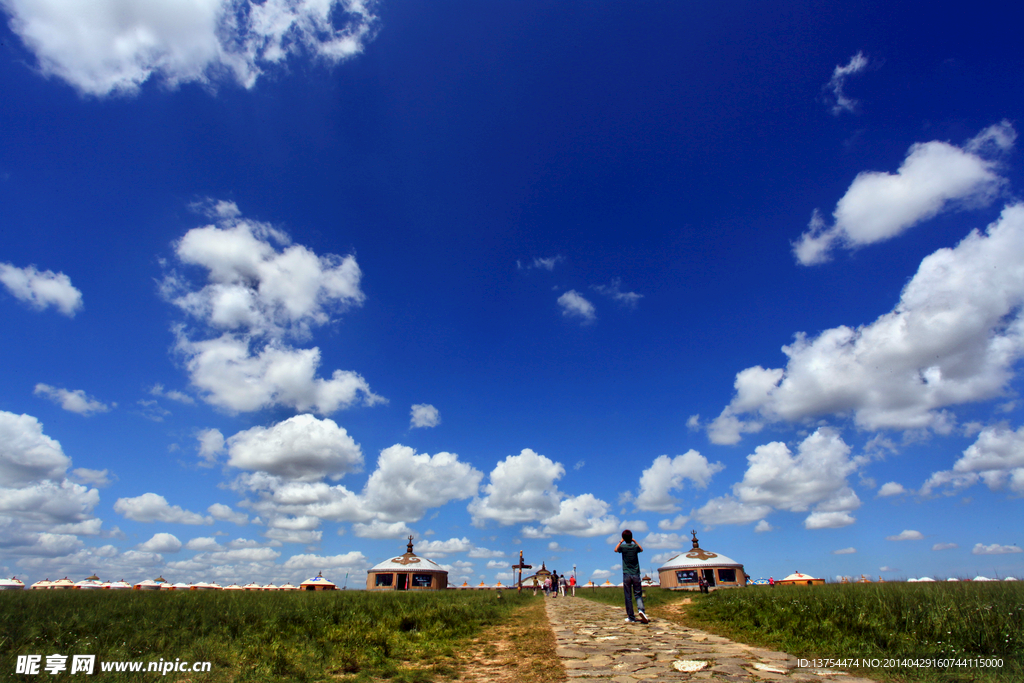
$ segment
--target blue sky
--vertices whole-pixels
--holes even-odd
[[[400,552],[412,532],[419,552],[449,566],[453,583],[507,580],[520,548],[529,562],[600,579],[618,576],[613,544],[621,528],[633,528],[650,569],[687,547],[694,528],[704,546],[744,563],[751,576],[1024,576],[1020,523],[1024,485],[1024,406],[1019,375],[1024,348],[1024,166],[1018,153],[1024,60],[1010,25],[985,3],[955,17],[887,3],[812,4],[570,3],[102,0],[86,11],[70,1],[0,0],[0,316],[0,570],[28,580],[62,577],[293,582],[317,573],[358,585],[367,568]]]

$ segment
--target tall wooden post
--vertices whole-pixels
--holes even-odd
[[[517,591],[521,593],[522,587],[522,570],[532,568],[532,566],[524,563],[523,555],[523,551],[520,549],[519,557],[519,561],[517,565],[513,565],[512,567],[514,570],[518,570]]]

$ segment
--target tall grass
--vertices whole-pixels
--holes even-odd
[[[926,657],[959,658],[995,657],[1003,659],[1003,669],[987,673],[974,669],[950,669],[946,671],[879,671],[881,675],[898,680],[945,680],[1024,680],[1024,585],[1015,583],[957,583],[921,584],[893,583],[858,585],[759,587],[717,591],[707,596],[694,595],[694,603],[687,610],[686,623],[733,637],[776,647],[797,656],[856,657]]]
[[[0,595],[0,678],[14,681],[17,655],[69,655],[92,654],[100,661],[176,659],[213,662],[210,674],[172,674],[169,680],[218,681],[305,681],[388,678],[398,681],[423,681],[452,674],[454,647],[487,625],[500,622],[532,597],[505,591],[500,599],[494,592],[370,593],[355,591],[279,593],[249,592],[191,592],[27,591]],[[133,681],[162,679],[158,673],[100,673],[104,681]],[[48,680],[78,680],[66,672],[55,676],[43,673]]]

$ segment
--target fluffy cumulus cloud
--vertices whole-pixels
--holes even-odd
[[[855,492],[847,485],[847,477],[865,463],[864,457],[850,458],[850,448],[838,434],[826,428],[820,428],[799,443],[796,455],[783,442],[773,442],[758,447],[747,458],[748,466],[742,481],[733,485],[731,494],[712,499],[693,514],[704,524],[742,524],[760,520],[774,509],[800,513],[810,511],[804,522],[805,529],[840,528],[856,521],[850,513],[858,508],[861,503]]]
[[[831,552],[836,555],[852,554],[856,554],[856,548],[852,547],[849,547],[837,550]]]
[[[446,541],[421,541],[415,545],[417,553],[429,558],[442,557],[450,554],[467,552],[474,547],[471,541],[467,537],[460,538],[452,538]]]
[[[609,504],[589,494],[578,495],[561,500],[557,513],[541,520],[544,525],[543,530],[544,535],[563,534],[584,537],[604,535],[617,531],[620,525],[619,519],[608,514]]]
[[[468,498],[476,494],[483,475],[452,453],[418,454],[411,448],[397,444],[382,451],[375,468],[361,492],[352,491],[341,485],[331,485],[322,479],[342,472],[338,466],[324,467],[324,459],[304,460],[308,466],[290,476],[275,457],[236,478],[230,486],[247,497],[239,505],[269,522],[264,537],[283,542],[309,543],[319,541],[322,532],[314,530],[321,520],[353,523],[354,535],[367,538],[400,538],[412,532],[406,523],[421,520],[428,508],[439,507],[451,501]],[[276,438],[269,441],[279,447],[284,440]],[[346,466],[354,465],[355,459],[349,459]]]
[[[723,469],[724,465],[720,463],[711,464],[703,455],[692,449],[686,453],[672,458],[666,455],[658,456],[649,468],[642,471],[639,492],[634,500],[635,507],[641,510],[665,513],[675,512],[679,509],[678,500],[670,495],[670,491],[681,489],[687,479],[698,488],[706,488],[712,476]]]
[[[981,543],[977,543],[972,550],[972,554],[981,555],[993,555],[1019,553],[1023,551],[1020,547],[1013,545],[1005,545],[995,544],[985,545]]]
[[[584,323],[589,323],[596,320],[596,310],[593,304],[575,290],[569,290],[561,295],[557,300],[557,302],[562,310],[562,315],[571,318],[579,319]]]
[[[82,308],[82,293],[72,285],[69,277],[63,273],[55,273],[49,270],[40,272],[35,266],[18,268],[9,263],[0,263],[0,281],[11,295],[38,310],[43,310],[52,306],[68,317],[74,317],[75,313]]]
[[[174,553],[180,551],[183,545],[179,539],[170,533],[156,533],[153,537],[138,546],[138,549],[145,552],[166,553]]]
[[[218,456],[225,450],[225,440],[223,435],[218,429],[212,428],[199,431],[196,436],[199,443],[198,448],[198,453],[201,460],[200,465],[206,467],[211,467],[216,463]]]
[[[428,404],[414,404],[411,409],[411,420],[410,425],[414,428],[431,428],[440,424],[441,420],[438,409],[432,405]]]
[[[107,412],[111,407],[87,395],[83,390],[69,390],[40,383],[34,387],[34,395],[43,396],[60,406],[65,410],[86,416],[102,412]]]
[[[248,515],[243,512],[233,510],[231,507],[220,503],[216,503],[209,506],[207,510],[211,517],[218,520],[231,522],[240,526],[245,525],[249,522]]]
[[[937,543],[932,546],[932,551],[939,551],[953,549],[957,548],[958,544],[954,543],[950,543]]]
[[[794,246],[794,252],[801,265],[826,263],[835,247],[856,248],[889,239],[951,207],[985,205],[996,197],[1007,182],[997,173],[998,165],[990,156],[1011,149],[1017,135],[1009,122],[1004,121],[985,130],[962,147],[939,141],[914,144],[896,174],[881,172],[861,172],[838,203],[833,213],[834,222],[829,226],[816,210],[808,229]]]
[[[906,489],[900,484],[896,482],[888,482],[881,487],[877,495],[880,497],[890,497],[907,493]]]
[[[517,455],[510,455],[496,465],[490,474],[488,483],[483,488],[484,496],[473,500],[469,506],[474,526],[483,527],[489,519],[504,525],[535,521],[551,516],[559,511],[559,504],[563,495],[554,483],[566,473],[563,466],[527,448]]]
[[[177,523],[189,525],[213,524],[213,518],[185,510],[179,506],[173,506],[161,495],[149,492],[133,498],[119,498],[114,505],[114,510],[126,518],[141,522],[154,522]]]
[[[1007,488],[1016,495],[1024,494],[1024,425],[1015,431],[1003,426],[986,427],[979,433],[976,441],[964,451],[951,470],[936,472],[925,482],[920,491],[921,495],[929,495],[940,488],[951,494],[982,481],[992,490],[1002,490]]]
[[[244,470],[264,472],[286,480],[301,481],[315,481],[325,477],[337,479],[348,473],[362,470],[363,456],[360,448],[343,428],[330,419],[319,419],[312,415],[304,414],[292,417],[268,428],[256,427],[237,433],[226,441],[228,453],[228,465]]]
[[[829,82],[825,87],[832,105],[831,109],[833,114],[837,116],[844,112],[854,112],[857,106],[857,101],[847,96],[844,92],[844,88],[846,81],[849,77],[862,71],[868,66],[868,60],[861,51],[853,55],[846,65],[837,65]]]
[[[86,5],[72,0],[3,0],[1,4],[11,16],[11,27],[36,57],[42,72],[62,79],[83,92],[95,95],[133,92],[152,76],[171,86],[189,82],[208,84],[228,78],[250,89],[261,74],[296,54],[306,54],[331,64],[360,53],[373,34],[376,18],[372,11],[372,0],[224,0],[93,0]]]
[[[1005,393],[1024,348],[1024,262],[1018,256],[1024,252],[1024,204],[1009,205],[984,233],[974,230],[954,248],[943,248],[926,257],[903,291],[896,307],[870,324],[854,328],[843,326],[829,329],[812,338],[800,332],[792,344],[781,348],[788,358],[786,368],[768,369],[758,366],[737,373],[734,399],[708,427],[709,439],[718,444],[738,443],[743,432],[756,432],[765,422],[798,421],[830,414],[851,415],[858,426],[868,429],[931,429],[941,432],[949,431],[953,417],[945,407],[995,398]]]
[[[176,350],[182,355],[192,383],[205,401],[233,412],[252,411],[277,404],[327,415],[361,401],[368,406],[385,400],[373,393],[365,380],[355,372],[335,370],[329,379],[317,377],[321,357],[319,348],[296,349],[290,342],[308,338],[313,328],[328,323],[347,308],[360,305],[365,298],[360,288],[361,272],[354,256],[317,255],[302,245],[292,244],[288,235],[268,225],[242,218],[234,204],[223,202],[204,206],[217,223],[190,230],[175,246],[175,254],[184,271],[170,271],[161,283],[164,296],[198,324],[198,330],[184,324],[176,327]],[[198,283],[188,276],[195,270],[203,274]]]
[[[892,541],[921,540],[925,537],[921,532],[914,530],[903,530],[902,532],[896,535],[886,537],[886,540]]]
[[[432,455],[415,453],[413,448],[397,444],[381,451],[376,468],[367,481],[363,494],[368,508],[377,514],[379,519],[389,522],[419,520],[428,508],[438,507],[451,501],[465,499],[476,495],[483,474],[466,463],[460,462],[457,455],[445,452]]]
[[[484,527],[489,519],[504,525],[528,522],[539,522],[541,526],[524,526],[521,534],[527,538],[546,538],[552,534],[566,534],[585,537],[603,535],[615,532],[620,524],[618,518],[608,514],[609,504],[589,494],[570,496],[558,489],[554,482],[565,474],[564,466],[530,449],[523,449],[520,454],[508,456],[491,471],[489,483],[482,488],[484,496],[475,498],[468,506],[475,526]]]
[[[63,453],[60,443],[43,433],[43,425],[33,416],[0,411],[0,540],[5,554],[26,557],[55,557],[73,552],[83,546],[77,535],[98,535],[103,522],[92,514],[99,501],[98,490],[71,481],[66,474],[72,460]]]

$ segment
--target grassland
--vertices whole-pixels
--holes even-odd
[[[460,672],[459,652],[473,636],[541,600],[505,590],[500,599],[495,592],[369,593],[358,591],[280,593],[202,592],[27,591],[0,595],[0,678],[7,680],[36,680],[39,676],[16,676],[17,655],[69,655],[92,654],[100,661],[146,661],[164,660],[211,661],[209,674],[103,673],[96,674],[102,681],[262,681],[369,681],[386,679],[400,683],[450,679]],[[41,673],[48,680],[78,680],[82,675]]]
[[[928,657],[961,659],[994,658],[1003,660],[1001,669],[883,667],[872,670],[858,669],[856,673],[890,681],[1024,681],[1024,585],[1017,583],[957,583],[921,584],[894,583],[805,587],[759,587],[717,591],[708,595],[645,589],[648,612],[658,616],[660,606],[691,597],[681,620],[686,624],[743,642],[779,649],[799,657],[915,658]],[[577,594],[614,605],[622,604],[622,589],[600,589]]]

